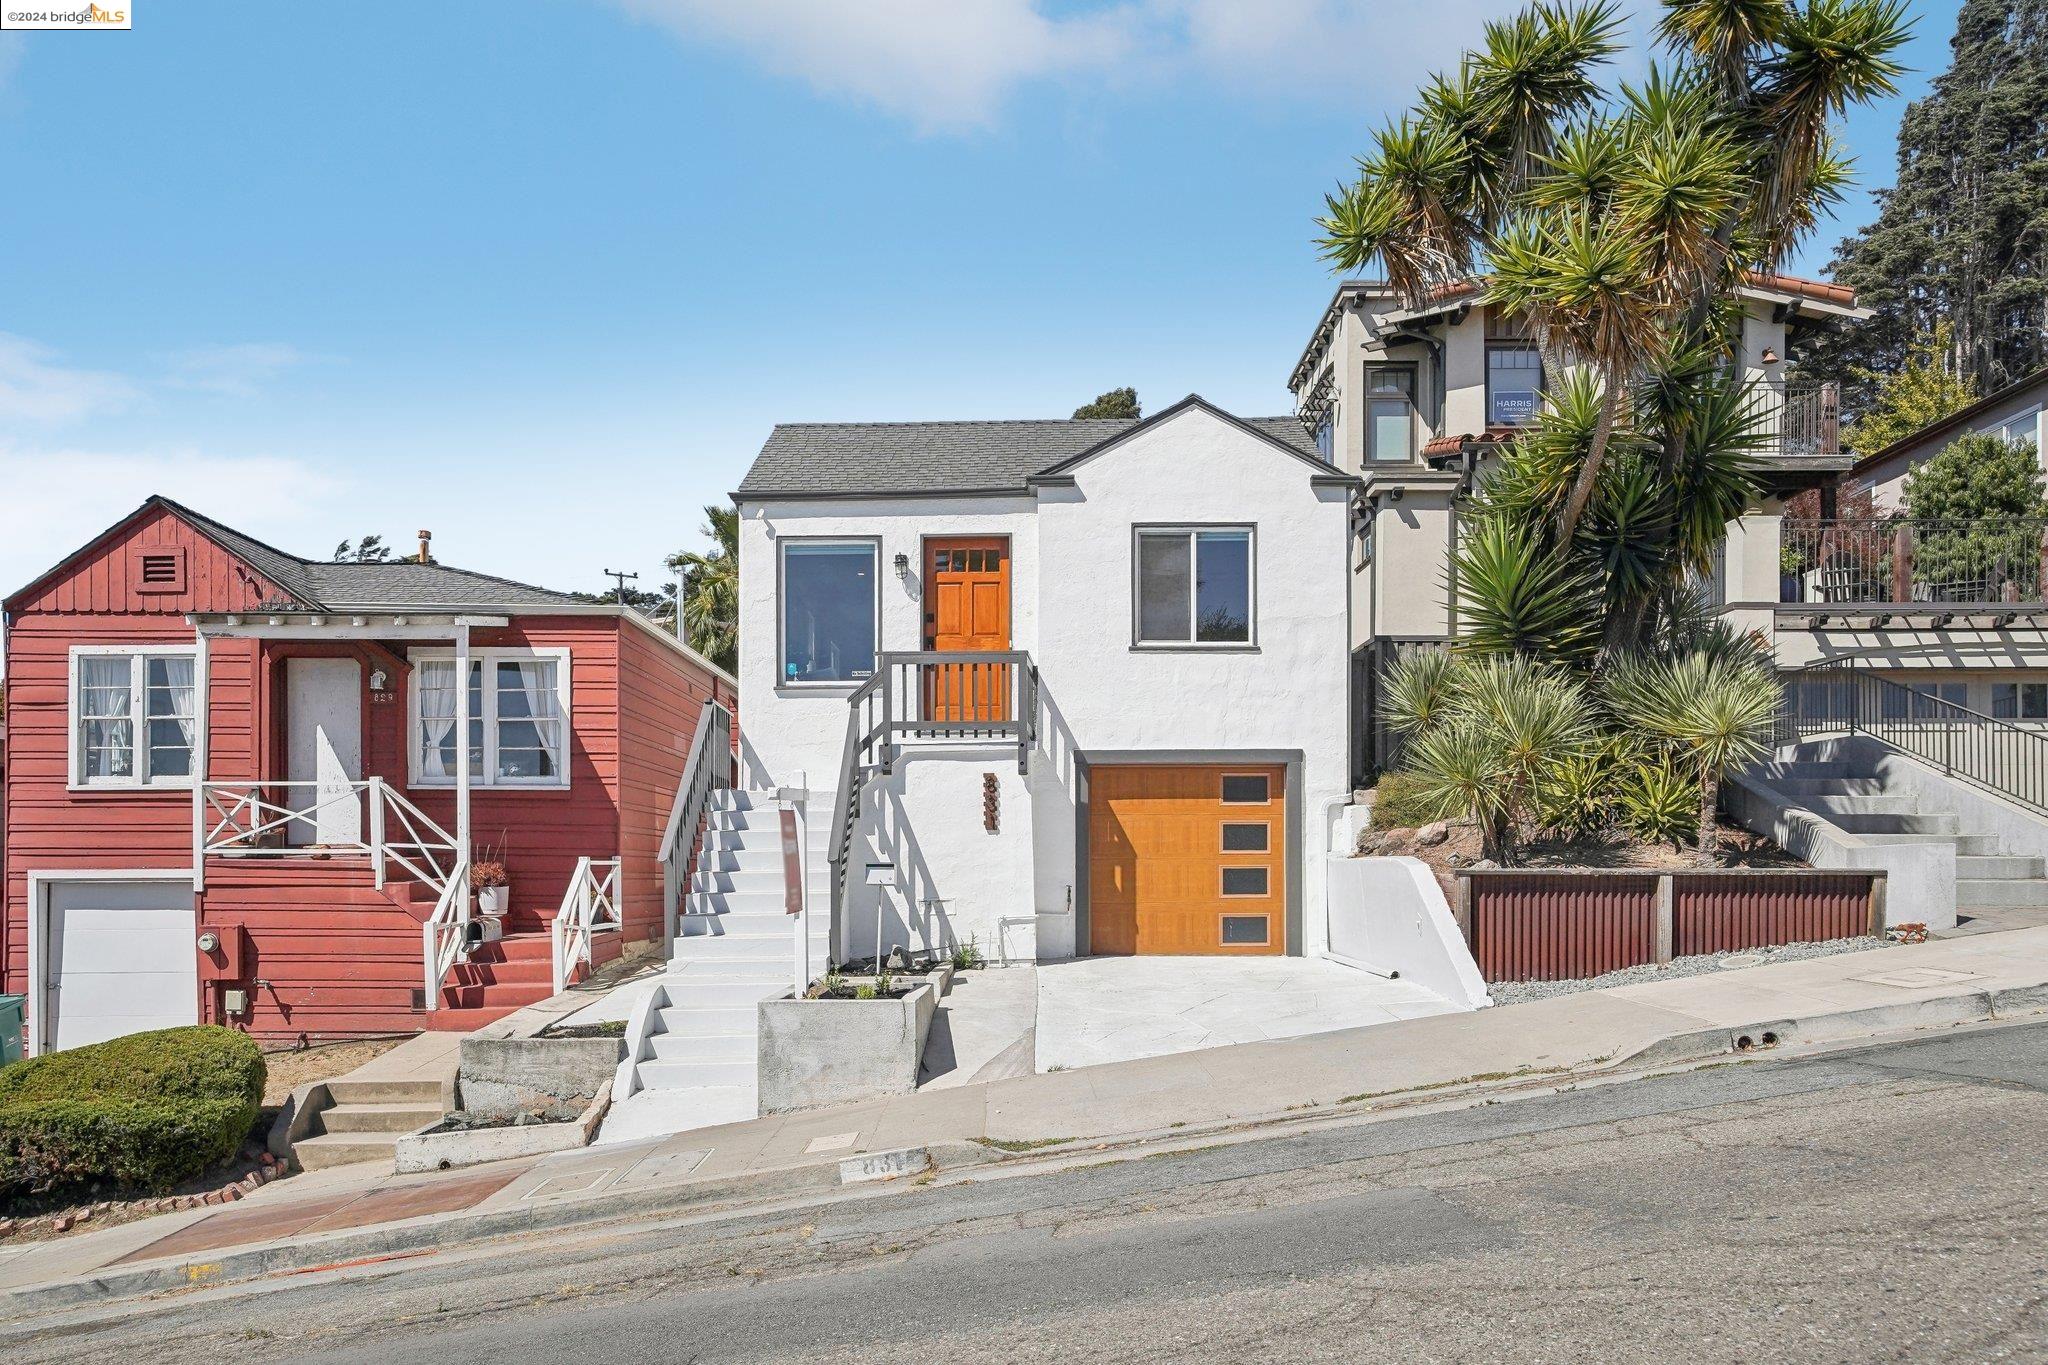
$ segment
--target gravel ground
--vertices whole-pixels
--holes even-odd
[[[1521,1003],[1591,990],[1698,975],[1720,970],[1818,958],[1893,945],[1865,936],[1818,942],[1797,943],[1735,952],[1678,957],[1668,964],[1631,967],[1588,979],[1489,984],[1489,992],[1496,1005]]]

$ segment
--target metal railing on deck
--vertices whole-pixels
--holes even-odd
[[[1849,665],[1821,665],[1788,673],[1779,739],[1787,742],[1835,734],[1862,734],[1940,769],[1945,774],[2040,812],[2048,813],[2048,732],[1981,714],[1937,695],[1933,684],[1907,685]]]
[[[2048,569],[2048,520],[2033,518],[1954,520],[1785,518],[1781,526],[1781,602],[1806,604],[1987,605],[2043,602]]]
[[[1833,381],[1768,382],[1759,380],[1749,384],[1750,404],[1759,434],[1765,438],[1765,454],[1796,457],[1833,456],[1841,452],[1839,386]]]
[[[978,743],[992,741],[1015,747],[1019,773],[1028,771],[1030,754],[1038,739],[1040,679],[1027,651],[903,651],[878,654],[876,672],[851,694],[832,818],[836,821],[830,843],[832,906],[835,916],[843,903],[846,867],[858,818],[861,791],[872,772],[889,773],[904,740]]]
[[[594,860],[588,856],[579,859],[551,927],[552,992],[558,994],[567,988],[576,969],[593,963],[596,935],[622,931],[623,921],[620,900],[620,858]]]

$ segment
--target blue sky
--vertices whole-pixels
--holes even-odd
[[[0,591],[8,591],[156,490],[304,554],[373,530],[402,545],[427,526],[444,561],[569,588],[599,588],[604,568],[637,569],[650,584],[668,551],[698,543],[699,505],[725,497],[775,421],[1062,415],[1103,389],[1132,383],[1155,409],[1193,390],[1244,414],[1286,411],[1285,377],[1332,285],[1311,246],[1309,219],[1373,126],[1510,4],[1471,0],[875,0],[505,0],[489,5],[249,5],[228,0],[135,0],[132,32],[0,34]],[[1890,182],[1900,103],[1861,113],[1847,131],[1866,188]],[[1945,63],[1957,0],[1918,0],[1910,97]],[[1818,271],[1841,229],[1827,228],[1796,264]],[[1842,223],[1869,216],[1860,191]]]

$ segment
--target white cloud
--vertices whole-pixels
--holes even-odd
[[[59,365],[52,349],[23,337],[0,332],[0,425],[9,422],[49,425],[76,421],[99,413],[127,406],[139,396],[136,387],[120,375]]]
[[[0,595],[19,589],[140,504],[150,494],[163,494],[263,538],[289,537],[294,528],[310,533],[337,485],[311,467],[283,457],[213,457],[194,450],[115,452],[74,449],[33,449],[0,444],[0,528]]]
[[[1520,8],[1524,0],[1115,0],[1079,14],[1049,15],[1043,0],[747,0],[612,0],[630,13],[666,27],[687,41],[706,40],[741,50],[772,72],[805,81],[821,93],[871,104],[928,130],[961,131],[990,125],[1011,93],[1030,83],[1077,78],[1128,88],[1200,81],[1347,108],[1408,100],[1424,70],[1454,63],[1462,49],[1479,41],[1481,20]]]
[[[193,347],[164,356],[167,371],[166,383],[172,387],[197,390],[230,397],[249,397],[275,375],[306,360],[303,354],[287,343],[241,343]]]
[[[625,10],[692,40],[706,39],[742,50],[775,73],[801,79],[825,94],[848,97],[905,117],[927,129],[961,129],[990,124],[1008,92],[1024,82],[1108,68],[1132,54],[1136,40],[1137,7],[1127,4],[1070,18],[1044,15],[1036,0],[830,0],[614,0]]]

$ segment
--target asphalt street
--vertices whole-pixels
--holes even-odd
[[[0,1327],[0,1348],[17,1360],[438,1362],[1055,1360],[1750,1361],[1987,1360],[2048,1358],[2048,1160],[2048,1026],[2027,1024],[1808,1060],[1767,1060],[1555,1095],[1012,1178],[908,1188],[793,1211],[577,1230],[407,1261]]]

